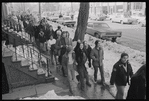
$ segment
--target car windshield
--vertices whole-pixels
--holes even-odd
[[[111,28],[105,23],[94,23],[94,27],[97,28],[101,28],[99,27],[106,28]]]

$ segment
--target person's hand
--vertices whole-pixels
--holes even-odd
[[[75,64],[78,65],[77,61]]]
[[[77,42],[81,43],[79,42],[81,42],[79,38]]]
[[[110,84],[109,87],[112,88],[115,86]]]
[[[60,46],[63,47],[63,45]]]

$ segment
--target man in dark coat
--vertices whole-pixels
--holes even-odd
[[[131,65],[128,60],[128,56],[129,57],[127,53],[122,53],[121,56],[120,60],[114,64],[112,73],[111,74],[110,84],[113,85],[115,84],[117,89],[116,99],[124,99],[123,96],[124,98],[124,93],[125,87],[128,82],[129,85],[129,78],[132,77],[133,73],[133,71]]]
[[[128,91],[126,99],[146,99],[146,64],[142,66],[141,66],[139,70],[133,75],[131,79],[131,83]]]
[[[90,45],[88,45],[86,41],[82,42],[84,43],[84,48],[87,54],[87,56],[89,64],[88,63],[89,67],[91,67],[91,59],[90,55],[92,48],[91,49]]]
[[[92,50],[90,56],[93,60],[92,62],[94,69],[94,82],[97,83],[97,79],[98,67],[100,70],[101,78],[101,82],[104,87],[105,83],[104,72],[103,62],[104,56],[104,52],[99,40],[96,40],[95,42],[95,46]]]

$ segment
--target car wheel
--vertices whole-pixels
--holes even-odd
[[[116,39],[118,38],[112,38],[112,42],[116,42]]]
[[[123,24],[123,21],[121,19],[120,23]]]

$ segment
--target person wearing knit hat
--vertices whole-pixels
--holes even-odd
[[[126,53],[122,53],[120,58],[118,62],[114,64],[113,69],[111,74],[110,83],[112,85],[114,85],[115,83],[117,90],[116,99],[124,99],[123,96],[124,98],[124,94],[125,86],[128,84],[130,84],[129,81],[133,74],[133,71],[131,65],[128,60],[129,58],[128,54]]]

